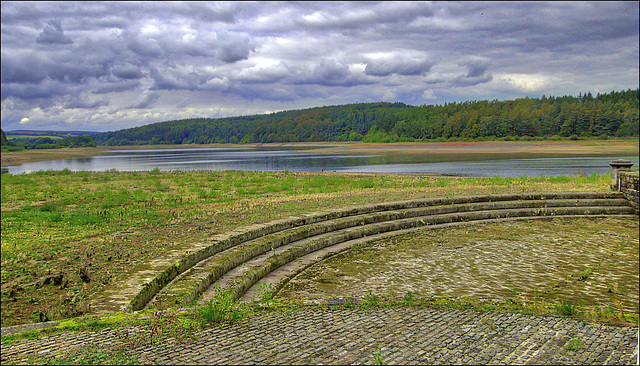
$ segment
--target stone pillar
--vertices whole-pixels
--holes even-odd
[[[618,159],[611,162],[610,165],[612,169],[612,174],[611,189],[614,190],[619,191],[620,189],[619,176],[619,172],[626,171],[630,171],[631,166],[635,165],[631,161],[622,159]]]

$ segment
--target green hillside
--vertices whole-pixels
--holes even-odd
[[[267,114],[213,119],[199,118],[162,122],[139,127],[97,134],[91,137],[100,145],[122,145],[210,143],[250,143],[324,141],[348,141],[385,142],[438,140],[456,139],[543,138],[558,136],[575,138],[596,136],[605,137],[637,136],[639,127],[639,89],[595,95],[587,93],[576,96],[530,98],[502,101],[471,101],[438,105],[411,106],[401,103],[367,103],[320,107]]]

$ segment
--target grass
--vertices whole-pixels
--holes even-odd
[[[559,314],[567,316],[575,316],[580,314],[580,312],[577,305],[573,305],[571,301],[567,301],[560,304],[556,304],[556,310]]]
[[[109,318],[103,320],[77,319],[81,323],[69,322],[59,327],[15,335],[2,337],[3,344],[9,344],[23,339],[39,337],[65,331],[95,331],[109,326],[113,327],[119,331],[118,337],[122,342],[106,347],[91,344],[86,347],[71,348],[71,351],[56,355],[31,356],[28,360],[27,364],[41,364],[64,365],[70,364],[97,365],[108,364],[121,365],[139,364],[138,357],[129,350],[139,344],[150,345],[167,338],[171,338],[180,342],[186,342],[195,339],[196,333],[206,327],[237,322],[253,314],[253,309],[247,305],[234,302],[231,293],[224,291],[219,291],[206,303],[197,305],[189,311],[177,311],[173,310],[154,313],[150,316],[137,316],[137,320],[133,320],[134,315],[129,314],[115,321]],[[131,333],[126,330],[133,326],[140,327],[145,331]]]
[[[331,208],[416,198],[462,195],[551,191],[607,191],[610,179],[608,175],[585,175],[574,177],[466,178],[442,178],[417,175],[366,174],[226,172],[73,172],[66,170],[15,175],[5,174],[2,178],[1,246],[2,326],[71,318],[89,312],[87,301],[110,282],[125,275],[129,268],[189,242],[204,240],[213,235],[243,226]]]
[[[210,300],[196,307],[196,313],[199,320],[202,324],[214,323],[218,324],[223,323],[233,323],[245,317],[251,310],[244,304],[235,302],[233,296],[230,292],[221,290],[217,288],[215,293]]]

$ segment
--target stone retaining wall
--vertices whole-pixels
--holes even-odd
[[[640,213],[639,208],[639,186],[640,176],[638,171],[621,172],[618,174],[619,184],[619,191],[623,193],[625,197],[635,209],[636,213]]]

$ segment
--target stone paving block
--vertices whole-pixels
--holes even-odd
[[[193,340],[162,339],[152,344],[145,344],[132,349],[142,363],[249,364],[253,363],[282,364],[370,364],[378,351],[386,364],[423,363],[503,364],[522,363],[545,364],[568,363],[572,364],[637,363],[637,328],[625,328],[602,326],[587,325],[568,319],[559,320],[553,317],[533,317],[483,313],[473,318],[473,313],[450,310],[412,309],[372,309],[365,312],[351,309],[324,310],[317,307],[295,311],[285,319],[278,313],[270,313],[260,318],[250,319],[224,328],[215,327],[201,331]],[[117,332],[71,333],[38,340],[25,340],[12,345],[1,345],[2,363],[26,363],[25,355],[35,355],[35,350],[58,353],[81,340],[103,347],[110,341],[114,347],[120,343]],[[570,352],[563,347],[571,337],[579,333],[587,346],[577,352]],[[419,320],[409,325],[404,319],[406,315]],[[487,320],[492,322],[495,332],[487,324]],[[511,328],[515,331],[510,334],[506,331]],[[495,336],[500,333],[506,336]]]

